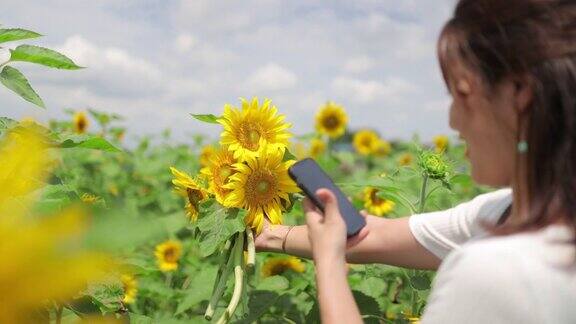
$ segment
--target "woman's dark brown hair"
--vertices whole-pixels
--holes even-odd
[[[518,135],[518,139],[525,139],[529,146],[522,173],[517,175],[527,177],[529,218],[519,224],[506,224],[494,232],[503,234],[541,228],[561,220],[576,230],[576,0],[460,0],[457,5],[452,19],[448,21],[443,30],[438,43],[439,59],[445,79],[449,78],[447,71],[453,59],[460,59],[482,78],[489,92],[507,77],[522,76],[529,78],[534,97],[525,114],[519,116],[519,128],[523,133]]]

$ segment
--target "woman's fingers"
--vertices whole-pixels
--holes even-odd
[[[338,202],[335,196],[330,190],[322,188],[317,191],[316,194],[321,201],[323,202],[325,211],[324,215],[327,220],[332,220],[338,217],[342,220],[339,210]]]

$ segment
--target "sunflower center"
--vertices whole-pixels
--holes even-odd
[[[188,199],[191,205],[195,207],[197,210],[198,204],[198,202],[202,200],[203,196],[200,190],[189,188],[186,189],[187,193]]]
[[[385,199],[380,198],[377,194],[378,192],[377,190],[373,190],[371,193],[370,197],[373,203],[373,204],[378,205],[376,204],[381,204],[385,202]]]
[[[81,133],[85,131],[87,124],[85,119],[84,118],[80,118],[77,122],[76,126],[79,133],[80,131]]]
[[[333,129],[337,128],[340,124],[340,122],[339,118],[335,115],[328,115],[324,120],[324,124],[325,128],[329,129]]]
[[[176,252],[174,248],[167,248],[164,252],[164,257],[165,261],[171,263],[175,263],[177,260]]]
[[[245,189],[247,201],[253,206],[261,206],[271,201],[275,196],[277,189],[278,184],[275,175],[268,170],[259,170],[250,175],[247,180]]]
[[[257,191],[260,193],[264,194],[264,193],[268,192],[270,185],[267,181],[260,181],[257,186]]]
[[[228,166],[224,166],[219,170],[219,174],[223,182],[232,174],[232,169]]]
[[[240,127],[239,137],[239,141],[242,146],[252,151],[258,150],[259,146],[259,142],[263,132],[258,124],[254,123],[246,123]]]
[[[270,269],[270,276],[278,275],[283,273],[284,272],[289,269],[289,268],[285,262],[278,262],[274,264],[273,264],[271,268]]]
[[[371,146],[372,142],[373,141],[369,138],[364,138],[362,141],[362,145],[367,147]]]

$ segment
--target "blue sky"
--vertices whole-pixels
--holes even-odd
[[[42,120],[64,117],[63,108],[81,109],[90,107],[123,115],[131,136],[159,133],[168,127],[178,141],[188,141],[190,134],[200,132],[213,136],[220,130],[216,127],[202,124],[190,118],[189,113],[220,113],[225,103],[238,104],[238,97],[269,97],[293,125],[293,133],[301,134],[312,131],[315,111],[327,100],[332,100],[346,107],[352,129],[372,128],[388,139],[408,139],[415,133],[426,139],[438,134],[450,134],[447,118],[449,100],[436,63],[435,42],[441,26],[449,17],[453,4],[451,0],[408,0],[304,1],[250,0],[241,1],[195,0],[99,0],[95,1],[65,0],[3,0],[0,21],[5,27],[20,27],[35,30],[47,36],[31,43],[58,49],[88,69],[78,71],[58,71],[22,64],[15,65],[25,73],[48,107],[45,112],[21,100],[4,88],[0,88],[0,115],[16,118],[33,117]]]

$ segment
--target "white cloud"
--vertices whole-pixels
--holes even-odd
[[[343,67],[343,70],[350,73],[362,73],[367,71],[374,67],[375,63],[373,59],[367,56],[356,56],[358,57],[353,57],[346,61]]]
[[[182,53],[184,53],[188,51],[195,46],[198,42],[198,40],[191,35],[186,33],[181,33],[183,34],[179,34],[175,40],[174,47],[175,45],[176,50]]]
[[[102,47],[94,44],[79,35],[68,37],[62,46],[57,47],[58,50],[65,53],[77,63],[82,66],[86,66],[98,70],[115,68],[127,72],[136,74],[135,77],[158,78],[161,74],[158,68],[144,59],[131,55],[124,49],[113,47]]]
[[[270,63],[256,70],[249,78],[246,85],[250,91],[254,91],[259,92],[280,90],[287,89],[294,87],[298,79],[294,73],[287,69],[275,63]]]
[[[415,87],[403,79],[397,78],[389,78],[383,82],[372,80],[364,80],[353,78],[344,77],[340,76],[333,80],[332,86],[335,92],[342,96],[350,98],[358,103],[372,103],[378,100],[383,100],[389,102],[398,102],[402,96],[409,92],[414,90]]]

